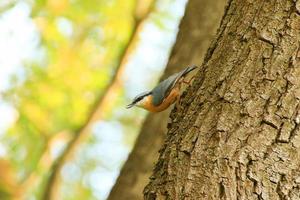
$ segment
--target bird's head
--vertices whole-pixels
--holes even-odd
[[[143,108],[145,103],[146,103],[147,98],[149,98],[151,94],[151,92],[144,92],[138,95],[133,99],[132,103],[129,104],[125,107],[128,109],[134,106],[141,107]]]

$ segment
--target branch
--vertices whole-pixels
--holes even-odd
[[[92,126],[94,122],[98,121],[103,118],[103,115],[106,105],[110,103],[115,97],[116,91],[122,84],[121,78],[125,69],[127,61],[131,51],[135,46],[136,41],[138,40],[138,36],[143,24],[148,17],[151,12],[154,5],[154,0],[147,12],[143,17],[144,18],[135,17],[135,22],[132,33],[129,39],[127,47],[123,52],[116,72],[110,83],[104,91],[103,95],[97,100],[88,119],[84,125],[77,131],[74,137],[68,144],[64,151],[61,155],[55,162],[53,166],[52,172],[46,185],[43,199],[48,200],[56,199],[56,193],[59,181],[59,173],[65,162],[72,158],[77,146],[89,135]]]
[[[24,178],[24,179],[19,182],[19,191],[20,189],[22,195],[22,199],[25,199],[25,195],[28,193],[24,192],[29,190],[32,186],[37,184],[40,178],[40,169],[43,169],[43,171],[48,172],[51,168],[52,167],[54,162],[55,162],[55,158],[52,157],[50,152],[56,142],[64,142],[62,143],[67,144],[71,141],[72,137],[72,133],[68,130],[63,130],[47,138],[44,138],[46,142],[41,155],[36,165],[35,169],[32,169]],[[75,48],[79,48],[79,46],[87,35],[88,31],[80,31],[80,34],[74,39],[75,41],[73,44],[72,48],[77,49]],[[92,21],[84,25],[86,26],[82,29],[89,30],[96,25],[96,21]],[[40,132],[44,132],[36,125],[38,124],[33,124],[34,128]],[[26,115],[22,115],[28,120]],[[44,135],[50,135],[48,134],[41,134]]]

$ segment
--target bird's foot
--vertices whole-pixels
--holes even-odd
[[[192,81],[195,79],[195,75],[194,77],[193,75],[189,81],[185,81],[184,78],[182,82],[190,86]]]

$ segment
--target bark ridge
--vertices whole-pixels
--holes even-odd
[[[210,47],[194,83],[188,90],[182,101],[184,112],[171,112],[172,122],[150,182],[144,191],[145,199],[253,199],[300,199],[300,104],[300,0],[269,0],[265,1],[255,0],[230,0],[217,35]],[[185,12],[193,12],[192,8]]]

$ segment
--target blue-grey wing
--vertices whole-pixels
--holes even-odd
[[[169,94],[170,90],[172,89],[176,82],[178,75],[179,74],[175,74],[171,76],[157,85],[152,91],[153,99],[153,104],[156,106],[160,105],[163,101],[165,97]]]
[[[190,66],[192,67],[188,67],[180,72],[177,73],[171,76],[157,85],[152,91],[153,99],[153,104],[156,106],[160,105],[163,101],[168,94],[169,96],[169,94],[171,90],[180,78],[185,76],[186,75],[190,72],[197,68],[196,66]]]

